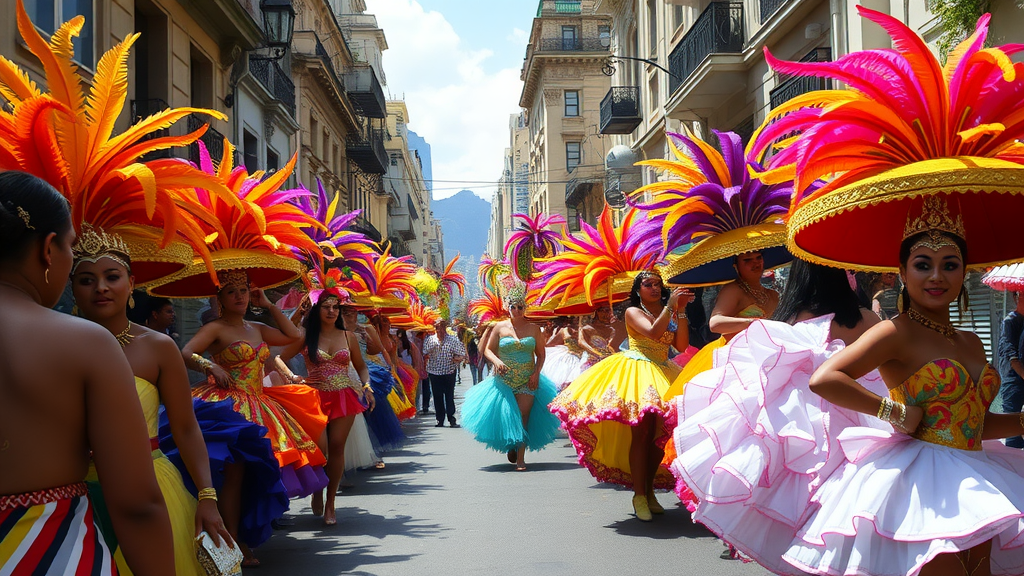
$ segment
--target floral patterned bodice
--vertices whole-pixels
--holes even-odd
[[[336,391],[348,388],[359,389],[360,385],[353,382],[349,375],[350,353],[348,349],[341,349],[332,356],[322,350],[318,349],[319,363],[315,364],[309,360],[308,349],[303,349],[308,375],[306,382],[309,386],[322,391]]]
[[[254,348],[248,341],[240,340],[232,343],[218,353],[212,356],[214,362],[229,372],[235,386],[249,391],[258,393],[262,391],[262,384],[264,376],[264,366],[271,353],[264,341]]]
[[[579,344],[577,340],[573,338],[563,340],[568,352],[569,353],[579,358],[585,351]]]
[[[601,353],[599,357],[593,360],[599,360],[607,357],[611,355],[615,352],[611,347],[610,342],[601,336],[595,335],[590,338],[590,345],[599,352]]]
[[[665,364],[668,360],[668,353],[671,346],[675,339],[675,332],[677,328],[676,321],[671,320],[667,330],[663,333],[659,339],[654,340],[642,335],[637,334],[630,330],[627,323],[627,332],[629,343],[629,350],[634,353],[638,353],[647,359],[658,364]]]
[[[921,422],[913,435],[917,439],[954,448],[969,450],[981,450],[984,420],[989,406],[993,401],[999,389],[1000,383],[998,373],[986,363],[978,382],[973,382],[966,369],[958,361],[943,358],[927,363],[900,385],[890,390],[890,397],[896,401],[921,407],[925,412]]]
[[[519,339],[510,336],[500,337],[498,353],[499,358],[510,370],[505,376],[496,376],[513,389],[525,387],[534,370],[535,364],[534,356],[535,340],[532,336]]]

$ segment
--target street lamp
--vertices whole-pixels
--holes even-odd
[[[614,75],[616,70],[615,65],[619,64],[622,60],[636,61],[646,63],[653,66],[675,78],[678,80],[682,80],[679,76],[655,62],[648,59],[625,56],[614,56],[614,55],[605,59],[602,69],[603,74],[610,77]]]
[[[263,17],[263,24],[267,47],[273,49],[273,56],[254,56],[253,58],[260,59],[277,60],[283,57],[287,48],[291,45],[294,28],[295,12],[291,0],[261,0],[260,7]]]

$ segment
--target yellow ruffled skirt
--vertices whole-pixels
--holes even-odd
[[[628,351],[612,355],[585,371],[553,400],[548,408],[559,417],[577,450],[580,464],[586,467],[597,480],[631,486],[632,482],[629,461],[629,450],[632,439],[631,427],[637,425],[647,413],[658,416],[659,428],[654,442],[663,447],[671,433],[663,423],[667,407],[665,397],[670,385],[670,380],[680,370],[674,363],[657,364],[636,352]],[[655,479],[655,487],[670,488],[674,486],[673,476],[666,469],[659,469]]]

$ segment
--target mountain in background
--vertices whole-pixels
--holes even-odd
[[[456,265],[456,270],[463,273],[467,280],[467,298],[477,297],[481,293],[476,279],[478,262],[485,250],[490,222],[491,204],[469,190],[462,190],[453,196],[440,200],[432,200],[431,207],[434,217],[440,221],[442,226],[445,257],[445,262],[448,262],[458,254],[462,254],[460,260]],[[458,308],[457,304],[453,310]]]

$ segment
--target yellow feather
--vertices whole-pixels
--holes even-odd
[[[143,189],[146,213],[148,218],[152,219],[155,213],[157,193],[157,186],[155,177],[151,169],[145,165],[140,163],[135,163],[117,170],[115,172],[129,178],[135,178]]]
[[[28,75],[11,61],[0,55],[0,94],[11,103],[15,105],[32,97],[38,96],[42,93]]]
[[[128,78],[127,62],[130,48],[140,34],[132,34],[104,54],[97,65],[97,70],[87,102],[86,109],[90,137],[89,148],[93,151],[99,143],[106,142],[112,134],[115,122],[122,109],[127,92]]]

